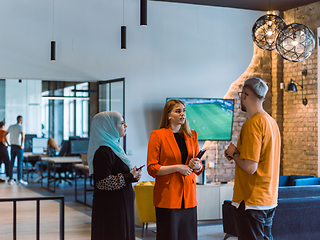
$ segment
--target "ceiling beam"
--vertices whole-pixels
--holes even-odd
[[[253,10],[266,11],[275,10],[286,11],[286,10],[306,5],[312,3],[320,1],[318,0],[151,0],[154,1],[171,2],[192,4],[212,6],[222,7],[226,7],[244,9]]]

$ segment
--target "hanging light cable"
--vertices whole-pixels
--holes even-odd
[[[126,26],[124,24],[124,0],[123,1],[123,25],[121,27],[121,49],[124,50],[126,49]]]
[[[53,39],[51,42],[51,60],[53,63],[56,59],[56,43],[54,39],[54,0],[53,1],[53,18],[52,22],[53,34],[52,40]]]

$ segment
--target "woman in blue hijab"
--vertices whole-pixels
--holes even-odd
[[[134,214],[134,194],[131,182],[138,182],[141,177],[141,171],[134,167],[122,148],[120,144],[120,138],[125,136],[127,126],[120,113],[113,111],[97,113],[92,120],[87,161],[89,166],[89,175],[94,174],[94,193],[92,211],[91,240],[98,240],[112,239],[123,240],[135,240]]]

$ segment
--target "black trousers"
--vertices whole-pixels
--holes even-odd
[[[8,154],[7,148],[1,141],[0,144],[0,165],[3,162],[5,165],[6,176],[10,178],[11,176],[11,166]]]
[[[197,240],[197,207],[185,209],[184,208],[180,209],[172,209],[160,208],[156,207],[156,224],[157,228],[156,239],[159,240]]]
[[[233,212],[236,228],[237,232],[238,240],[273,240],[273,237],[271,231],[273,219],[275,212],[275,208],[267,210],[250,210],[252,209],[245,210],[245,204],[243,200],[238,208],[234,207]]]

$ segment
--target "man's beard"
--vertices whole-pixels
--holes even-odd
[[[244,112],[246,112],[246,108],[243,104],[241,99],[241,110]]]

